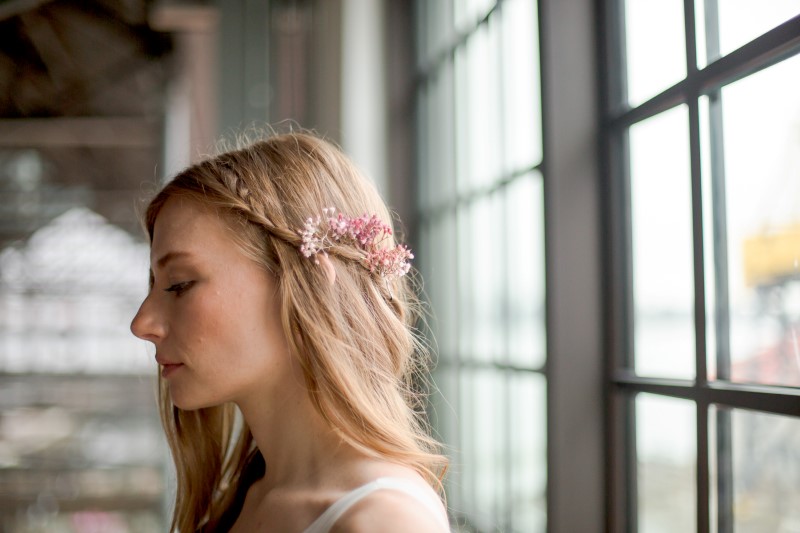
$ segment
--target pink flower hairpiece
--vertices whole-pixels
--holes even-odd
[[[299,231],[302,241],[300,252],[307,258],[315,257],[319,253],[325,254],[328,249],[339,243],[351,244],[366,253],[362,264],[372,272],[376,272],[386,279],[403,276],[410,270],[410,261],[414,256],[406,246],[398,245],[392,248],[384,248],[379,245],[384,239],[392,235],[392,229],[374,214],[370,216],[365,214],[359,217],[351,218],[341,213],[336,214],[333,207],[323,208],[323,215],[306,219],[303,229]],[[320,262],[315,258],[316,264]]]

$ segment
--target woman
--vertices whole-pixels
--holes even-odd
[[[153,343],[161,370],[159,396],[162,421],[176,466],[178,485],[171,530],[253,532],[449,532],[439,491],[446,463],[420,421],[421,400],[414,392],[412,378],[421,368],[415,354],[423,353],[412,331],[414,298],[405,277],[411,253],[392,239],[387,209],[374,188],[334,146],[309,134],[283,134],[206,160],[183,171],[162,189],[148,205],[144,221],[151,240],[150,292],[132,322],[132,333]]]

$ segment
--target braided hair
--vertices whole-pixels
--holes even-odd
[[[276,278],[281,311],[281,320],[291,354],[301,366],[310,399],[316,410],[346,442],[368,455],[413,467],[439,491],[446,464],[436,441],[429,436],[418,379],[426,373],[427,352],[415,333],[419,307],[408,275],[387,280],[361,265],[359,251],[344,243],[326,249],[336,274],[336,283],[330,284],[323,268],[299,252],[304,220],[329,205],[352,215],[374,213],[389,226],[392,218],[372,183],[333,144],[308,133],[291,133],[274,136],[205,160],[182,171],[150,201],[143,220],[152,241],[156,218],[164,204],[172,197],[189,197],[219,215],[233,230],[232,235],[244,253]],[[164,382],[160,378],[159,401],[162,421],[176,466],[178,486],[172,529],[183,532],[217,530],[241,501],[244,485],[265,467],[246,424],[229,404],[185,412],[172,404]]]

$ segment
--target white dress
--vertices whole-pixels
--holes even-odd
[[[348,509],[373,492],[380,490],[390,490],[402,492],[416,499],[434,515],[440,523],[443,531],[450,532],[448,521],[442,510],[439,498],[432,489],[424,487],[405,479],[399,478],[384,477],[375,480],[353,490],[342,497],[333,504],[308,527],[303,533],[328,533],[337,521]]]

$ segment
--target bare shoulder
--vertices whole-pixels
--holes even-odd
[[[430,509],[415,498],[403,492],[392,490],[381,490],[373,493],[366,497],[351,508],[338,520],[330,533],[371,533],[378,531],[385,533],[405,533],[412,531],[419,533],[442,533],[446,531],[439,517]],[[443,506],[441,512],[443,516],[445,512]]]

